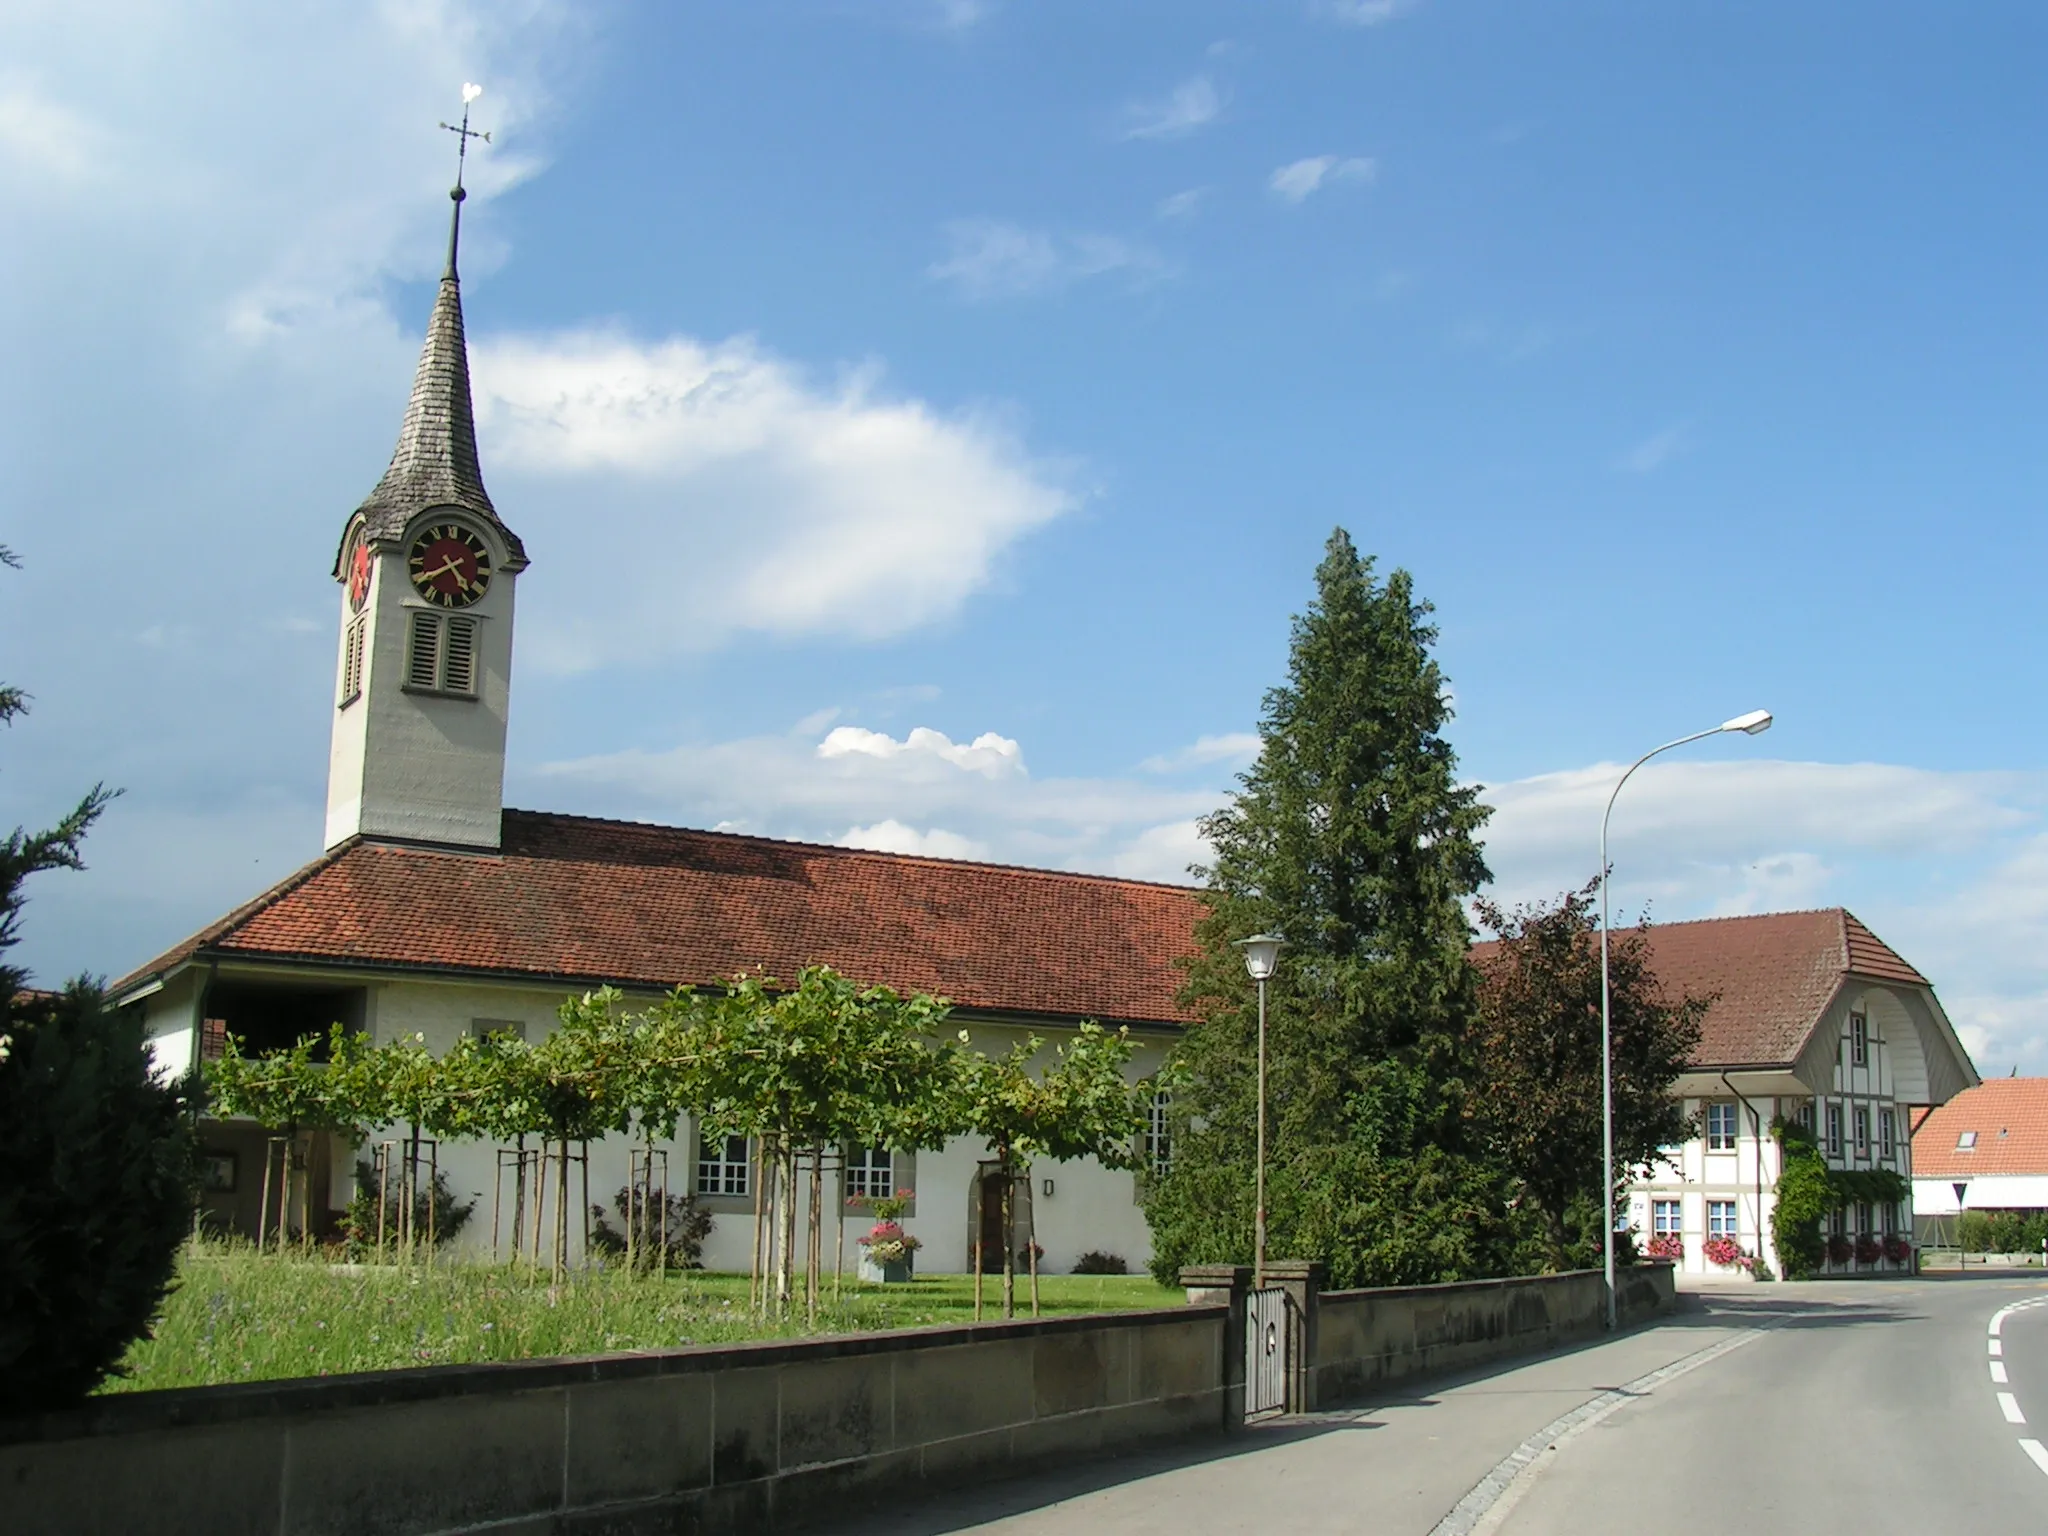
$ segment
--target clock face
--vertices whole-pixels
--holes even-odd
[[[409,552],[409,577],[417,593],[428,602],[443,608],[464,607],[477,601],[487,590],[491,576],[489,550],[479,535],[462,524],[450,523],[427,526],[413,543]]]
[[[370,552],[367,543],[359,540],[353,546],[347,565],[347,587],[350,604],[354,610],[360,611],[366,602],[371,582],[372,565]]]

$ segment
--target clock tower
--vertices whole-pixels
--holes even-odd
[[[499,847],[516,578],[527,562],[521,541],[499,518],[482,482],[476,446],[457,265],[462,188],[459,167],[447,257],[395,452],[379,483],[345,524],[333,573],[342,587],[325,843],[329,849],[357,834],[490,849]]]

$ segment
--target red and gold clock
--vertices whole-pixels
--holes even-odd
[[[347,562],[347,588],[349,601],[353,610],[359,611],[363,608],[369,594],[372,572],[372,559],[367,543],[359,538],[353,544]]]
[[[410,580],[417,594],[428,602],[443,608],[466,607],[483,597],[491,579],[490,552],[481,537],[467,526],[453,522],[427,526],[413,542],[408,559]]]

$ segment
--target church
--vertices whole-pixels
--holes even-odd
[[[252,1054],[344,1024],[382,1043],[416,1034],[438,1054],[464,1034],[508,1029],[537,1040],[565,998],[608,984],[649,1003],[679,985],[708,985],[747,969],[792,979],[803,965],[827,964],[860,982],[948,997],[977,1048],[997,1055],[1031,1032],[1050,1039],[1088,1019],[1132,1032],[1139,1076],[1153,1074],[1183,1024],[1175,961],[1193,948],[1196,892],[1127,880],[896,855],[505,808],[503,789],[517,588],[529,556],[487,493],[477,452],[457,261],[463,193],[457,183],[447,257],[394,453],[380,481],[343,525],[332,572],[340,590],[324,853],[311,863],[113,985],[115,1005],[142,1008],[159,1066],[175,1073],[218,1053],[230,1033]],[[970,1269],[973,1234],[999,1255],[1002,1207],[978,1143],[964,1137],[936,1154],[847,1148],[848,1194],[912,1193],[906,1228],[921,1240],[920,1268]],[[1142,1267],[1150,1253],[1137,1176],[1088,1162],[1031,1167],[1015,1187],[1015,1240],[1032,1231],[1054,1273],[1092,1249]],[[688,1123],[666,1154],[670,1193],[692,1193],[715,1217],[704,1260],[712,1268],[748,1268],[759,1166],[742,1138],[706,1141]],[[278,1149],[256,1125],[208,1121],[206,1212],[224,1228],[253,1234]],[[477,1202],[458,1244],[480,1253],[513,1224],[497,1148],[469,1142],[436,1153],[456,1199]],[[290,1208],[289,1223],[325,1232],[354,1192],[356,1150],[324,1134],[303,1145],[314,1209]],[[628,1145],[620,1137],[590,1148],[589,1199],[605,1205],[628,1181]],[[1155,1166],[1168,1155],[1162,1102],[1147,1143]]]

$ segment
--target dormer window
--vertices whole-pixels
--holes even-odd
[[[1957,1150],[1962,1151],[1974,1150],[1977,1139],[1977,1132],[1973,1130],[1965,1130],[1960,1133],[1957,1143]]]
[[[475,697],[477,681],[477,620],[469,617],[414,610],[409,613],[408,650],[405,687],[409,691]]]

